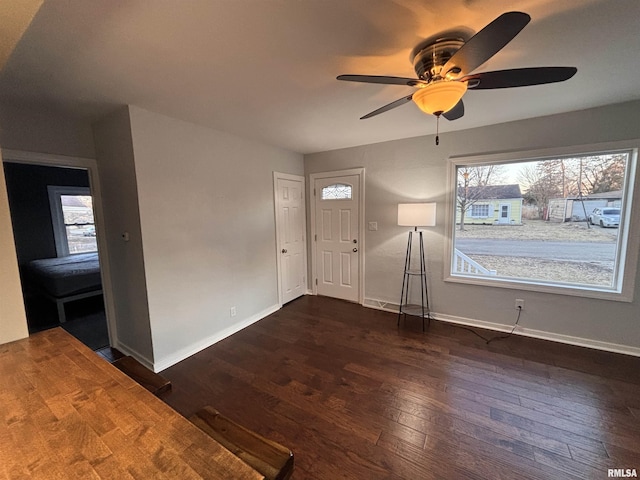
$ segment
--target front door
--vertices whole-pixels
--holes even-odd
[[[498,221],[502,224],[506,224],[510,223],[510,204],[500,204],[499,207],[499,217]]]
[[[275,177],[277,237],[280,302],[284,304],[304,294],[306,290],[306,236],[304,194],[304,178],[291,175],[276,173]]]
[[[359,226],[360,218],[360,174],[319,178],[314,179],[315,219],[315,238],[316,294],[358,302],[359,296],[360,255],[361,251]]]

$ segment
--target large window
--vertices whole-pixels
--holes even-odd
[[[637,152],[633,149],[613,150],[521,158],[516,155],[452,159],[452,202],[455,206],[451,223],[451,269],[447,280],[504,286],[625,300],[629,300],[630,288],[622,288],[625,282],[633,282],[638,245],[629,245],[630,240],[637,244],[639,239],[629,239],[633,187]]]
[[[96,234],[93,211],[93,204],[89,188],[83,187],[49,186],[48,189],[57,254],[59,257],[77,253],[97,252]]]

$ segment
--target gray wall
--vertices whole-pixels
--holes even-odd
[[[447,161],[450,156],[469,156],[495,152],[530,150],[640,138],[640,125],[637,121],[640,101],[457,132],[441,134],[440,146],[435,146],[433,136],[427,136],[305,155],[305,174],[364,166],[366,174],[365,225],[372,220],[378,222],[378,231],[366,231],[365,303],[377,304],[377,300],[398,304],[406,242],[406,228],[396,226],[398,203],[410,201],[435,201],[438,205],[438,225],[426,233],[430,275],[430,294],[434,311],[449,319],[471,323],[478,321],[504,327],[514,324],[514,298],[524,298],[527,306],[519,323],[531,333],[564,341],[622,350],[630,347],[640,353],[640,280],[636,279],[634,302],[628,303],[445,282],[445,227],[447,176]],[[631,235],[639,236],[638,224],[632,226]],[[636,218],[640,204],[637,200],[634,207]],[[635,198],[640,199],[637,184]]]
[[[134,354],[149,365],[154,362],[146,283],[137,188],[129,111],[128,107],[123,107],[94,125],[96,152],[102,192],[102,198],[110,275],[117,333],[117,347]],[[125,241],[123,236],[127,232],[129,240]]]
[[[131,106],[131,122],[147,286],[155,365],[159,370],[278,308],[273,181],[273,171],[303,175],[303,159],[301,155],[153,113]],[[231,306],[237,307],[237,317],[230,318]]]
[[[0,107],[0,145],[5,149],[9,149],[90,158],[95,158],[92,128],[89,122],[71,117],[62,112],[47,108],[41,108],[37,109],[22,105],[17,106],[4,103]]]

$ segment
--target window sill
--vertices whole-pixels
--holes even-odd
[[[506,279],[494,277],[490,279],[482,276],[462,275],[450,275],[444,278],[445,282],[483,286],[489,287],[531,291],[568,296],[573,296],[629,303],[633,301],[633,292],[616,291],[613,288],[609,289],[585,285],[584,287],[572,284],[563,285],[546,283],[541,281],[529,280],[518,281],[513,279]]]

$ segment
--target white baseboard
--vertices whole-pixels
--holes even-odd
[[[616,353],[624,354],[633,356],[640,357],[640,348],[636,347],[589,339],[564,335],[555,333],[524,328],[519,331],[516,328],[516,333],[525,336],[579,346]]]
[[[153,370],[153,361],[149,359],[132,348],[120,341],[116,340],[115,344],[112,346],[124,354],[131,356],[137,360],[147,368]]]
[[[577,346],[640,357],[640,348],[632,346],[618,344],[539,330],[518,326],[515,330],[513,334]],[[476,327],[499,332],[510,332],[513,326],[500,324],[473,319],[432,312],[432,316],[435,320],[456,324],[472,327]],[[366,298],[363,304],[366,307],[382,310],[398,314],[399,304],[376,299]]]
[[[365,298],[362,305],[366,307],[385,311],[394,313],[398,313],[399,308],[399,304],[394,302],[379,300],[377,299]]]
[[[281,308],[278,303],[240,322],[234,324],[216,333],[193,344],[183,348],[166,357],[154,362],[152,370],[157,373],[162,371],[183,360],[226,338],[277,311]]]

